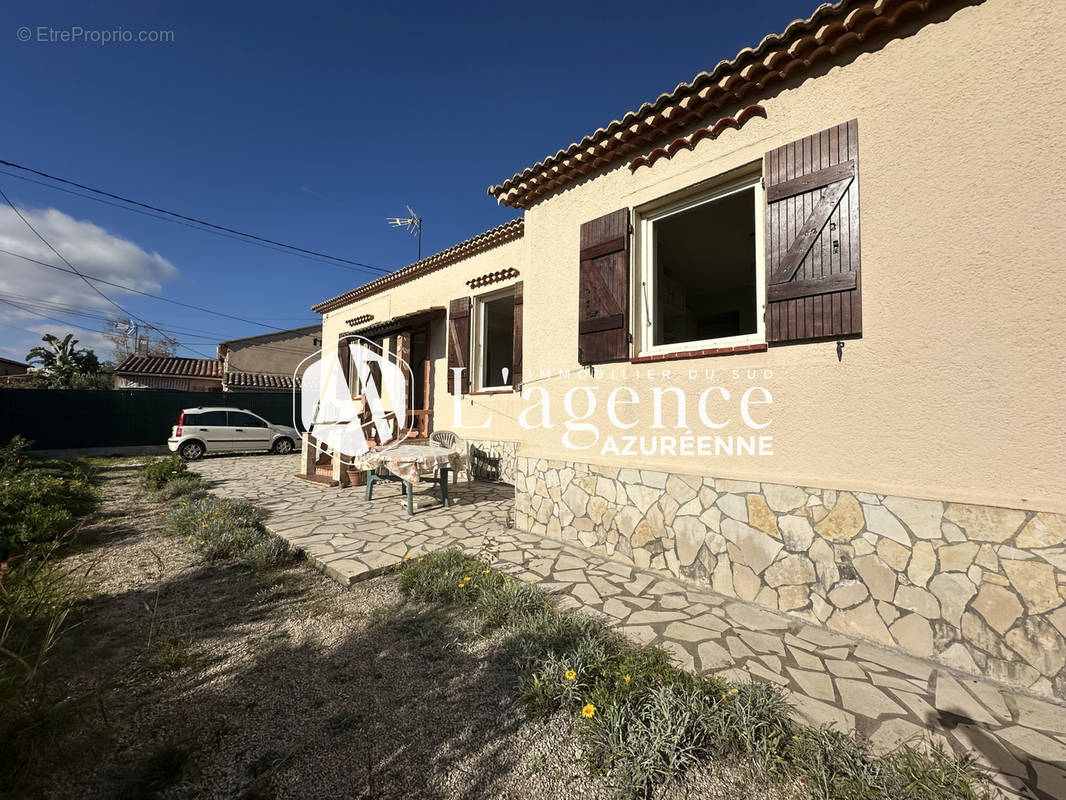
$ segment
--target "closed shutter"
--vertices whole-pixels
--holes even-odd
[[[861,335],[861,300],[857,120],[852,120],[767,152],[764,167],[767,209],[767,288],[766,333],[769,345]]]
[[[463,297],[451,301],[449,305],[447,362],[448,366],[448,393],[453,394],[465,394],[469,392],[470,380],[469,369],[470,333],[470,312],[471,302],[469,297]],[[461,384],[458,388],[454,385],[454,368],[463,368]]]
[[[578,361],[581,365],[626,360],[629,356],[628,319],[629,289],[629,210],[626,208],[582,224],[580,231],[580,261]]]
[[[522,381],[523,333],[523,281],[515,283],[514,293],[513,353],[512,358],[512,385],[515,391],[520,389]]]

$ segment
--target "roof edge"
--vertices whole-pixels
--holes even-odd
[[[461,242],[433,255],[404,267],[311,307],[312,312],[323,314],[409,281],[495,247],[521,238],[524,234],[524,218],[518,217],[496,227]]]
[[[720,61],[710,72],[701,72],[692,79],[602,128],[498,184],[488,187],[487,193],[503,205],[523,209],[539,197],[564,186],[580,176],[611,164],[663,137],[676,132],[771,85],[807,73],[813,65],[873,39],[892,34],[901,23],[916,20],[933,10],[971,5],[982,0],[843,0],[818,6],[809,17],[792,21],[782,33],[765,36],[758,45],[741,49],[732,59]]]

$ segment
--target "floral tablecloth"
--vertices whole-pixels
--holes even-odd
[[[359,459],[367,470],[382,466],[398,477],[413,484],[419,483],[422,472],[430,472],[436,468],[447,467],[454,471],[460,470],[465,466],[466,456],[451,449],[433,445],[400,445],[393,448],[385,448],[368,452]]]

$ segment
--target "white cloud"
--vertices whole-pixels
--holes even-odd
[[[79,271],[145,292],[159,293],[164,282],[178,277],[178,268],[157,253],[149,253],[131,241],[121,238],[90,222],[78,220],[54,208],[35,210],[19,209],[28,221]],[[29,298],[73,306],[81,310],[116,318],[122,313],[93,290],[79,276],[46,267],[0,252],[0,299]],[[26,331],[64,333],[72,331],[84,346],[95,349],[102,359],[110,355],[110,348],[102,336],[74,328],[72,324],[99,329],[105,324],[102,320],[69,317],[38,308],[42,313],[71,320],[72,326],[66,326],[0,302],[0,320],[6,325],[0,329],[0,352],[19,359],[40,340]],[[49,247],[34,234],[9,206],[0,208],[0,249],[68,269]],[[132,293],[112,286],[100,285],[101,290],[120,303]]]

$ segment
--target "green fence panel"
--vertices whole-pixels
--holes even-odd
[[[18,433],[32,440],[38,449],[164,445],[182,409],[203,406],[226,407],[249,410],[276,424],[292,425],[294,404],[298,414],[299,396],[286,391],[245,393],[189,392],[163,390],[104,390],[0,389],[0,442],[5,442]]]

